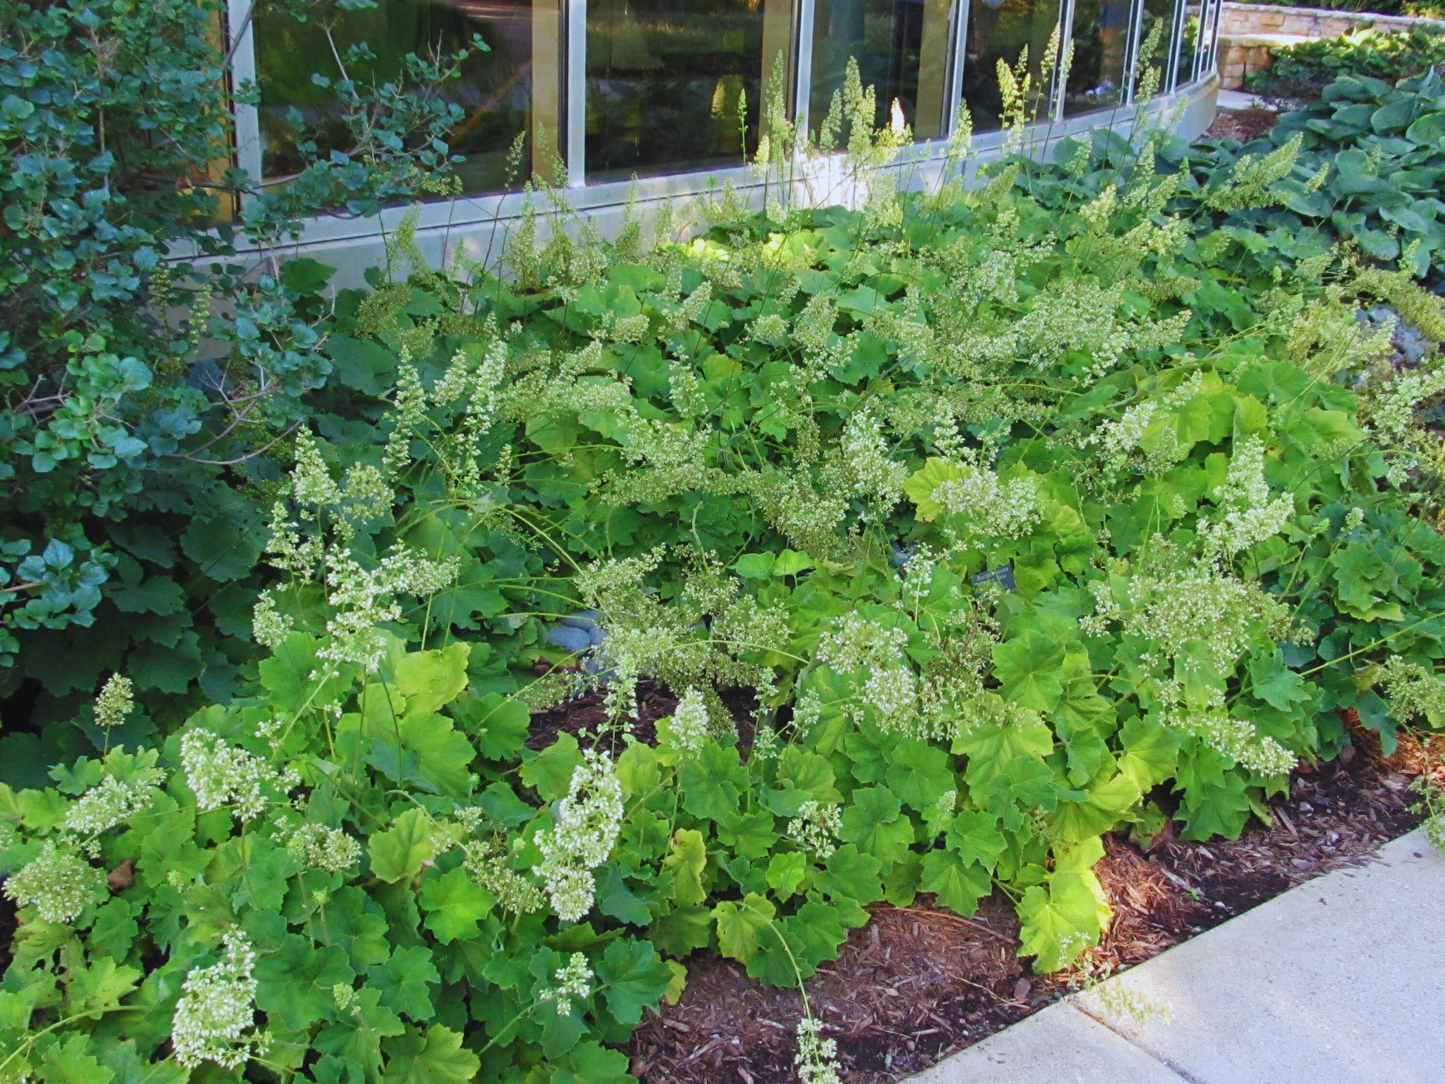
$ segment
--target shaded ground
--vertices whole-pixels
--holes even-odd
[[[1245,143],[1263,134],[1273,127],[1279,118],[1279,113],[1271,109],[1255,108],[1256,109],[1233,110],[1220,109],[1201,139],[1236,139]]]
[[[1350,749],[1335,762],[1295,774],[1289,795],[1275,800],[1275,825],[1252,824],[1237,841],[1193,842],[1161,837],[1147,850],[1119,836],[1107,838],[1107,855],[1097,869],[1116,915],[1111,930],[1075,971],[1031,976],[1016,957],[1017,920],[1007,900],[996,893],[970,921],[936,907],[926,894],[909,909],[874,907],[874,922],[850,935],[837,960],[824,965],[808,987],[815,1011],[839,1046],[842,1078],[848,1084],[884,1084],[922,1068],[1028,1015],[1089,981],[1128,967],[1330,869],[1366,863],[1377,846],[1417,825],[1404,768],[1418,770],[1424,754],[1417,749],[1385,762],[1375,753]],[[761,988],[732,961],[701,952],[688,958],[689,984],[678,1004],[646,1017],[626,1049],[643,1084],[778,1084],[794,1081],[794,1032],[801,1008],[796,991]]]

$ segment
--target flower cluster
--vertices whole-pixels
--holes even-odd
[[[537,997],[541,1003],[554,1003],[558,1016],[568,1016],[572,1010],[572,999],[584,1000],[591,995],[594,975],[584,954],[580,952],[572,952],[568,964],[554,972],[555,987],[544,989]]]
[[[542,878],[554,912],[565,921],[578,921],[591,909],[595,888],[592,870],[606,861],[620,830],[624,809],[621,785],[614,772],[610,756],[602,750],[595,749],[584,752],[584,762],[574,770],[567,796],[555,803],[552,828],[537,833],[536,842],[543,858],[536,871]]]
[[[129,679],[119,674],[113,674],[106,682],[95,702],[94,709],[94,721],[96,725],[108,729],[123,723],[133,707],[133,685]]]
[[[835,1040],[822,1037],[822,1023],[806,1013],[799,1021],[797,1031],[798,1050],[794,1060],[800,1084],[841,1084],[836,1061],[837,1052]]]
[[[541,891],[530,881],[507,864],[508,855],[507,848],[499,839],[468,841],[462,845],[464,857],[462,868],[472,882],[491,893],[503,908],[517,914],[526,914],[540,909],[545,904]]]
[[[904,485],[910,474],[906,464],[890,459],[880,419],[867,408],[852,415],[845,426],[841,444],[842,457],[851,476],[853,492],[867,499],[876,499],[885,515],[901,500]]]
[[[152,791],[162,780],[164,773],[158,769],[151,768],[143,770],[130,780],[123,782],[108,774],[100,783],[86,791],[67,812],[65,826],[68,830],[86,835],[95,835],[128,820],[135,814],[147,808],[152,800]]]
[[[401,549],[383,559],[379,567],[371,570],[362,568],[348,553],[328,554],[327,586],[331,589],[327,602],[338,611],[327,623],[328,643],[317,654],[334,662],[358,664],[371,674],[377,671],[386,643],[377,628],[380,624],[400,620],[401,608],[395,597],[403,592],[425,597],[441,590],[454,580],[459,568],[459,559],[454,556],[440,562],[432,561],[411,550]]]
[[[789,821],[788,834],[791,839],[805,849],[813,851],[819,860],[826,860],[835,852],[842,827],[840,807],[836,804],[809,800],[801,804],[798,816]]]
[[[1445,719],[1445,682],[1430,669],[1397,656],[1391,656],[1384,665],[1381,679],[1393,716],[1399,721],[1403,722],[1415,717],[1425,717],[1433,726]]]
[[[1293,770],[1298,761],[1297,757],[1273,738],[1260,734],[1254,723],[1230,718],[1220,713],[1172,714],[1164,717],[1167,724],[1201,739],[1213,749],[1238,764],[1262,775],[1283,775]]]
[[[42,921],[63,924],[72,923],[96,896],[103,884],[103,874],[75,853],[58,849],[56,842],[46,843],[38,855],[6,880],[3,889],[6,895],[20,907],[33,906]]]
[[[263,1053],[269,1041],[265,1033],[246,1035],[246,1030],[254,1025],[256,982],[252,974],[257,955],[244,935],[233,931],[224,936],[222,960],[207,968],[193,969],[185,979],[172,1022],[172,1043],[177,1062],[187,1069],[194,1069],[204,1061],[211,1061],[225,1069],[238,1069],[254,1053]]]
[[[1270,489],[1264,475],[1264,443],[1257,437],[1248,437],[1236,443],[1225,481],[1216,493],[1216,500],[1226,511],[1217,519],[1200,525],[1201,544],[1206,555],[1227,559],[1283,531],[1294,516],[1294,501],[1287,495],[1270,500]]]
[[[706,704],[702,692],[696,689],[689,689],[680,700],[670,719],[658,721],[659,731],[665,731],[678,751],[690,756],[699,752],[710,731],[710,722]]]
[[[238,747],[234,747],[205,729],[198,728],[183,733],[181,740],[181,763],[189,787],[196,796],[198,811],[205,812],[230,804],[234,805],[236,815],[242,820],[251,820],[263,813],[268,803],[264,791],[270,786],[285,792],[298,785],[301,779],[294,770],[273,771],[264,759]]]
[[[270,591],[261,593],[253,609],[252,626],[252,637],[255,642],[263,646],[274,649],[282,643],[292,630],[294,625],[292,618],[279,612],[276,607],[275,599]]]
[[[334,873],[348,871],[360,861],[361,848],[356,840],[340,829],[330,828],[317,824],[303,824],[295,831],[287,843],[287,851],[307,868],[316,869]]]
[[[993,471],[981,466],[964,465],[957,477],[947,478],[934,487],[930,497],[947,514],[961,518],[963,522],[950,522],[945,525],[964,542],[980,539],[1016,539],[1025,534],[1040,518],[1040,494],[1037,479],[1030,477],[1003,480]]]

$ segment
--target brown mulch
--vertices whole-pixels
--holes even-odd
[[[1018,922],[1001,893],[984,900],[970,922],[936,906],[925,894],[909,908],[874,907],[872,923],[852,933],[835,961],[823,965],[808,987],[814,1010],[838,1045],[842,1079],[848,1084],[889,1084],[1036,1011],[1090,980],[1126,968],[1330,869],[1366,864],[1377,847],[1418,824],[1407,776],[1427,766],[1440,772],[1438,753],[1403,740],[1394,758],[1382,758],[1372,736],[1361,733],[1336,761],[1296,772],[1289,793],[1273,800],[1274,825],[1252,822],[1238,841],[1187,842],[1162,833],[1147,849],[1119,835],[1106,838],[1107,853],[1097,869],[1116,916],[1107,935],[1075,970],[1032,976],[1016,957]],[[802,1006],[796,990],[763,988],[746,977],[740,964],[700,952],[687,959],[688,984],[678,1004],[648,1015],[625,1049],[642,1084],[781,1084],[795,1080],[793,1035]]]
[[[1219,110],[1210,126],[1201,137],[1207,139],[1234,139],[1247,142],[1256,138],[1271,129],[1279,119],[1279,113],[1271,109],[1256,108],[1239,110]]]

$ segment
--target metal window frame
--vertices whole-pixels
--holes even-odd
[[[257,76],[252,13],[258,0],[228,0],[226,37],[232,52],[230,74],[233,89],[248,82],[255,83]],[[236,163],[258,186],[262,178],[262,146],[259,125],[259,108],[255,105],[237,101],[232,98]],[[239,208],[244,210],[253,197],[243,192]]]

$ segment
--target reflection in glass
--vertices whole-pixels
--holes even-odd
[[[849,58],[857,60],[863,85],[875,87],[877,110],[875,125],[890,124],[893,102],[897,102],[916,139],[935,138],[942,134],[950,16],[948,0],[816,0],[810,96],[810,128],[816,130],[826,116],[834,95],[843,89]]]
[[[1184,14],[1184,22],[1178,43],[1177,81],[1179,85],[1195,81],[1198,77],[1197,68],[1197,47],[1200,23],[1201,6],[1197,3],[1186,3],[1183,8]]]
[[[1047,64],[1048,42],[1059,21],[1058,0],[971,0],[963,76],[963,97],[970,112],[974,131],[998,130],[1002,125],[1002,104],[997,75],[997,65],[1000,60],[1014,66],[1026,46],[1028,53],[1028,70],[1032,78],[1028,118],[1036,120],[1047,115],[1050,87],[1041,83]]]
[[[544,128],[550,149],[558,146],[557,19],[555,9],[529,0],[466,0],[460,3],[432,3],[425,0],[381,0],[376,8],[340,13],[330,27],[336,50],[344,59],[351,45],[366,43],[374,56],[348,70],[353,81],[370,85],[402,80],[405,56],[455,53],[479,34],[491,49],[465,60],[460,78],[440,91],[465,109],[465,119],[450,133],[453,152],[466,160],[455,168],[464,193],[478,193],[518,185],[532,174],[531,143]],[[321,151],[349,149],[350,137],[335,93],[312,82],[313,72],[335,79],[341,75],[323,24],[314,18],[304,24],[279,12],[255,19],[256,58],[261,98],[259,113],[263,150],[263,176],[268,180],[284,179],[305,167],[286,117],[295,109],[306,138],[314,139]],[[531,130],[521,163],[507,161],[514,139]]]
[[[587,6],[586,168],[589,181],[742,164],[744,151],[756,150],[766,56],[768,74],[787,48],[789,10],[782,0],[760,0],[590,0]]]
[[[1158,93],[1167,93],[1172,89],[1170,65],[1170,53],[1176,4],[1176,0],[1145,0],[1140,38],[1141,57],[1137,69],[1139,82],[1143,81],[1148,70],[1153,69],[1158,72],[1156,85]]]
[[[1066,81],[1063,110],[1066,117],[1121,105],[1125,96],[1125,65],[1132,4],[1130,0],[1076,0],[1072,29],[1072,60]]]

